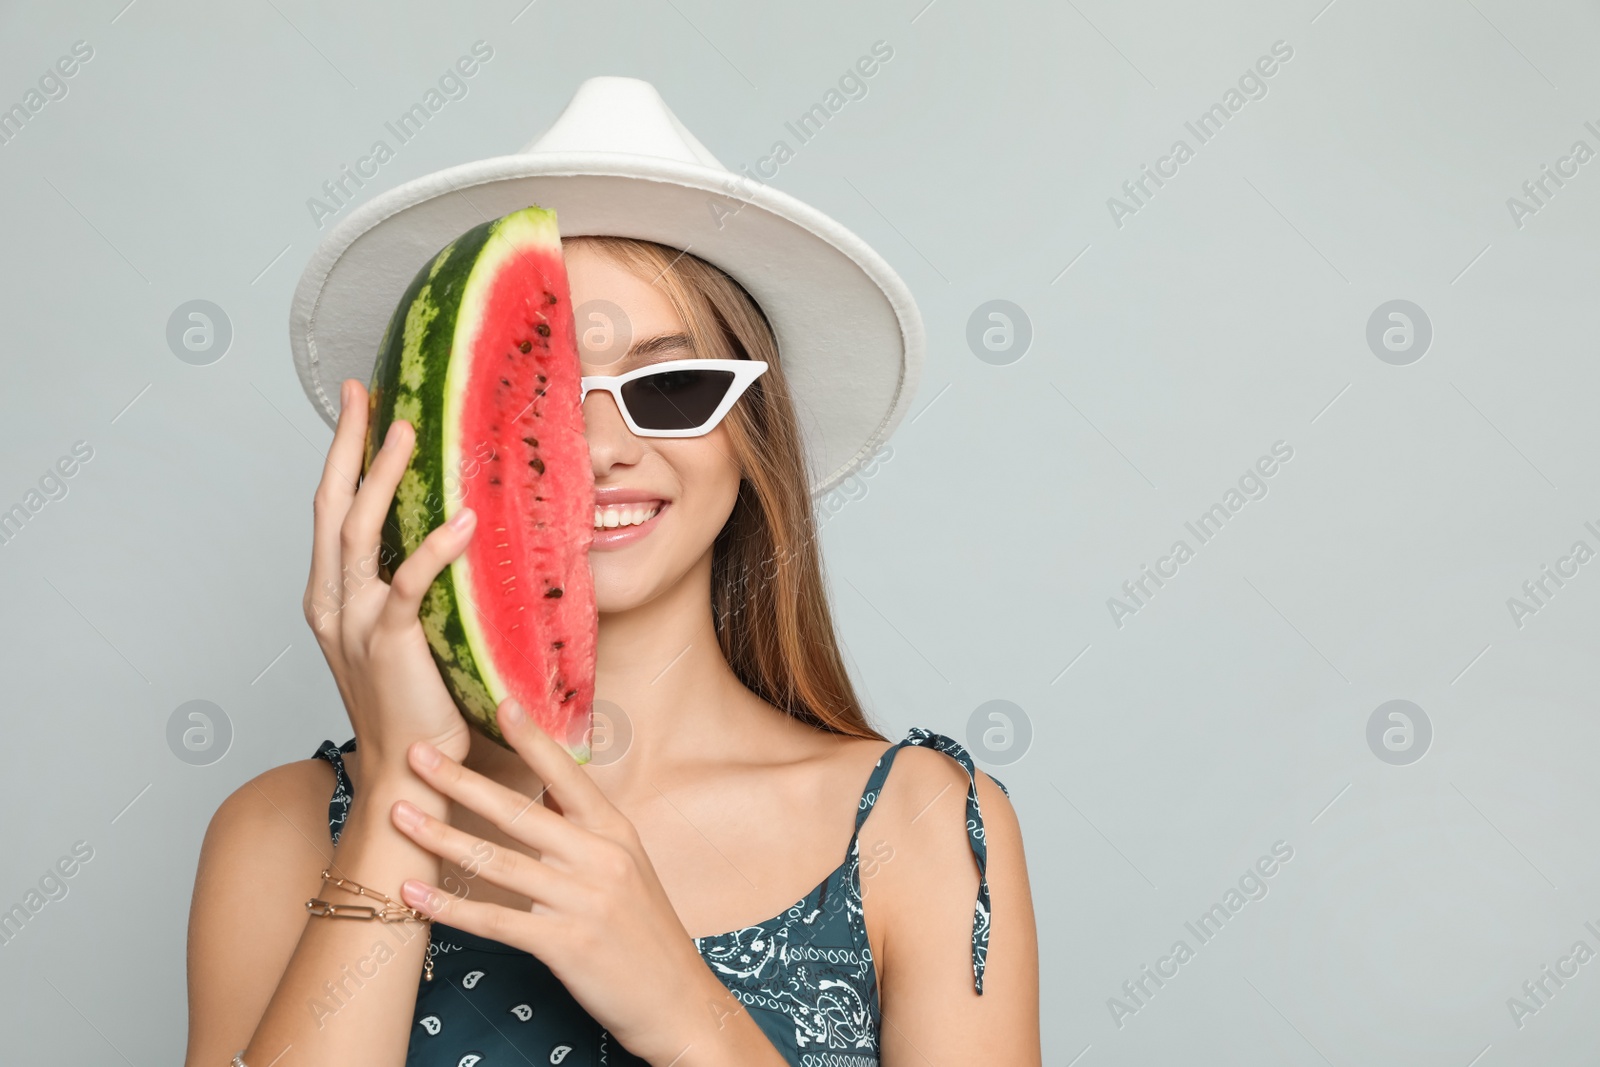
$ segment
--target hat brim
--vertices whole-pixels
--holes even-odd
[[[770,186],[710,167],[622,153],[524,153],[472,162],[420,177],[372,198],[331,229],[310,258],[293,297],[290,328],[294,361],[304,389],[330,427],[338,420],[338,383],[352,377],[368,382],[388,320],[414,274],[443,247],[471,227],[533,204],[556,211],[562,236],[611,235],[652,240],[699,256],[736,279],[760,306],[773,328],[806,450],[811,493],[825,494],[867,461],[905,416],[920,378],[925,343],[922,322],[910,290],[888,264],[859,237],[817,210]]]

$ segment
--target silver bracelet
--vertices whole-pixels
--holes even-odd
[[[230,1067],[247,1067],[242,1058],[243,1048],[239,1052],[234,1055],[230,1064]]]

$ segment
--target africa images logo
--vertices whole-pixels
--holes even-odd
[[[1126,218],[1137,214],[1166,182],[1178,176],[1181,167],[1196,156],[1198,148],[1208,143],[1221,133],[1227,123],[1251,101],[1265,98],[1269,91],[1268,82],[1294,55],[1293,47],[1281,39],[1272,44],[1269,55],[1263,55],[1237,79],[1237,87],[1231,86],[1225,91],[1220,100],[1201,112],[1193,121],[1185,121],[1184,126],[1196,142],[1193,146],[1183,137],[1176,138],[1167,154],[1156,159],[1153,170],[1149,164],[1142,165],[1140,176],[1122,183],[1121,189],[1126,198],[1110,197],[1106,202],[1111,221],[1120,230]]]
[[[70,91],[69,79],[75,76],[95,55],[92,45],[82,39],[71,45],[71,53],[60,57],[38,77],[37,88],[29,88],[18,102],[8,107],[0,106],[0,146],[9,145],[22,131],[49,103],[65,99]]]
[[[1210,543],[1249,502],[1265,498],[1270,490],[1268,482],[1294,455],[1294,448],[1284,440],[1277,440],[1269,453],[1263,455],[1237,479],[1237,488],[1229,487],[1218,502],[1214,503],[1194,520],[1185,522],[1184,527],[1195,539],[1197,545],[1191,546],[1185,538],[1177,538],[1167,554],[1155,560],[1154,567],[1142,564],[1139,576],[1123,582],[1122,591],[1126,598],[1112,596],[1107,599],[1106,606],[1117,629],[1122,629],[1126,618],[1141,611],[1160,589],[1180,573],[1180,568],[1196,557],[1198,548]]]
[[[380,167],[395,158],[397,147],[407,144],[419,134],[425,125],[450,102],[464,99],[470,91],[468,83],[494,56],[494,49],[480,38],[471,47],[471,56],[463,55],[437,79],[437,87],[431,86],[423,93],[421,99],[384,126],[396,141],[394,147],[384,138],[375,139],[366,154],[358,158],[353,165],[341,165],[337,174],[323,183],[321,191],[327,199],[309,197],[306,204],[312,220],[320,230],[325,220],[337,214],[355,198],[355,191],[367,184],[362,180],[376,178]]]
[[[1124,982],[1121,990],[1123,997],[1112,996],[1107,999],[1107,1008],[1116,1027],[1122,1029],[1127,1019],[1147,1007],[1157,992],[1180,974],[1182,968],[1196,958],[1199,948],[1215,940],[1227,924],[1250,903],[1264,900],[1270,892],[1270,880],[1296,855],[1293,846],[1281,839],[1274,842],[1268,855],[1261,855],[1223,894],[1220,900],[1183,926],[1196,943],[1192,946],[1185,937],[1175,940],[1167,954],[1155,959],[1153,970],[1149,963],[1142,966],[1137,976]]]

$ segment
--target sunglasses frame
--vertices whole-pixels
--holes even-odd
[[[769,367],[765,361],[742,359],[722,359],[691,358],[665,361],[646,365],[620,375],[581,376],[581,403],[595,390],[609,392],[627,427],[634,435],[644,437],[679,438],[702,436],[712,431],[718,425],[741,396]],[[641,428],[635,421],[621,393],[622,387],[630,382],[656,374],[685,369],[731,371],[734,377],[718,406],[703,424],[685,429],[662,430]]]

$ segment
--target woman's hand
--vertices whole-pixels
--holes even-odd
[[[343,697],[366,766],[405,770],[405,751],[416,740],[426,740],[455,760],[466,757],[470,738],[467,725],[445,687],[419,621],[420,602],[436,576],[466,549],[475,517],[468,508],[437,529],[394,571],[392,585],[378,577],[382,528],[414,447],[414,430],[408,422],[395,421],[358,490],[367,434],[368,395],[358,380],[343,382],[339,421],[314,500],[314,535],[311,572],[302,606]]]
[[[546,784],[541,804],[419,744],[411,750],[411,766],[430,787],[479,814],[540,857],[493,845],[400,802],[393,806],[394,823],[421,847],[533,902],[530,911],[466,899],[414,880],[402,885],[404,902],[450,926],[527,951],[541,960],[589,1013],[634,1053],[655,1064],[784,1062],[700,957],[661,884],[632,823],[604,795],[567,752],[534,723],[511,698],[500,705],[499,720],[506,739]]]

